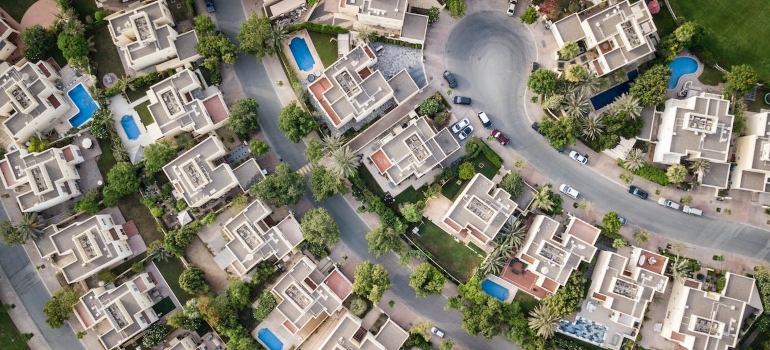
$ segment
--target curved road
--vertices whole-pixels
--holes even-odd
[[[469,15],[454,27],[446,42],[444,59],[446,68],[453,72],[458,81],[457,94],[472,97],[474,111],[484,110],[490,117],[494,126],[509,134],[511,141],[509,145],[541,173],[552,179],[555,184],[567,183],[580,191],[582,195],[597,207],[607,210],[616,210],[632,222],[639,223],[648,230],[695,245],[718,249],[761,260],[770,261],[770,233],[756,227],[710,217],[696,217],[661,207],[653,200],[641,200],[629,194],[626,188],[604,178],[588,167],[580,164],[555,151],[546,140],[532,129],[524,107],[525,92],[529,63],[536,60],[536,48],[526,27],[517,20],[506,16],[500,11],[485,11]],[[477,135],[484,132],[477,128]],[[478,118],[470,117],[475,123]]]

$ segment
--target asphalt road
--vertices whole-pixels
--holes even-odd
[[[756,227],[709,217],[696,217],[662,207],[652,200],[641,200],[629,194],[626,188],[604,178],[591,169],[572,160],[565,155],[557,153],[546,140],[532,129],[524,109],[524,97],[529,63],[536,60],[536,49],[526,28],[518,20],[505,16],[501,11],[489,12],[478,12],[465,17],[451,32],[446,43],[444,60],[445,67],[453,72],[458,82],[456,94],[472,97],[474,111],[483,110],[488,114],[495,126],[510,136],[511,141],[509,145],[539,171],[553,180],[555,185],[566,183],[575,188],[597,208],[617,211],[633,223],[654,232],[695,245],[718,249],[753,258],[770,261],[770,233]]]

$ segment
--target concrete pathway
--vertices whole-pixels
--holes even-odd
[[[44,28],[48,28],[53,24],[56,15],[60,12],[57,6],[55,0],[38,0],[33,5],[28,8],[23,17],[20,24],[21,28],[27,28],[39,24]]]

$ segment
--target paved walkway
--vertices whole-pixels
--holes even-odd
[[[21,28],[27,28],[38,24],[45,28],[47,28],[53,24],[55,17],[59,12],[58,8],[55,0],[39,0],[32,5],[32,6],[28,8],[23,17],[20,24]]]
[[[39,329],[32,319],[26,308],[17,295],[3,269],[0,266],[0,299],[4,305],[13,305],[13,308],[9,308],[7,312],[13,321],[20,333],[30,333],[34,335],[27,343],[31,349],[49,350],[51,348],[44,338],[42,337]]]

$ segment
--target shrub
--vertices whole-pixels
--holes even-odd
[[[115,281],[117,277],[111,270],[107,269],[101,269],[97,274],[97,280],[98,280],[107,284],[111,283]]]
[[[357,299],[352,300],[350,307],[350,311],[354,314],[358,316],[362,316],[366,311],[368,307],[367,302],[360,298],[355,298]]]
[[[262,322],[276,306],[276,301],[272,293],[268,290],[264,290],[260,297],[258,301],[258,306],[254,310],[253,315],[257,322]]]
[[[472,179],[476,172],[474,167],[472,163],[470,162],[465,162],[460,165],[459,172],[459,178],[462,180],[467,180]]]
[[[131,271],[135,273],[135,274],[139,274],[143,272],[144,270],[144,264],[142,261],[138,261],[131,265]]]
[[[634,174],[663,186],[669,185],[670,183],[666,174],[666,171],[660,169],[649,163],[645,163],[641,168],[631,172]],[[625,168],[624,165],[625,162],[621,159],[617,160],[618,165]]]

